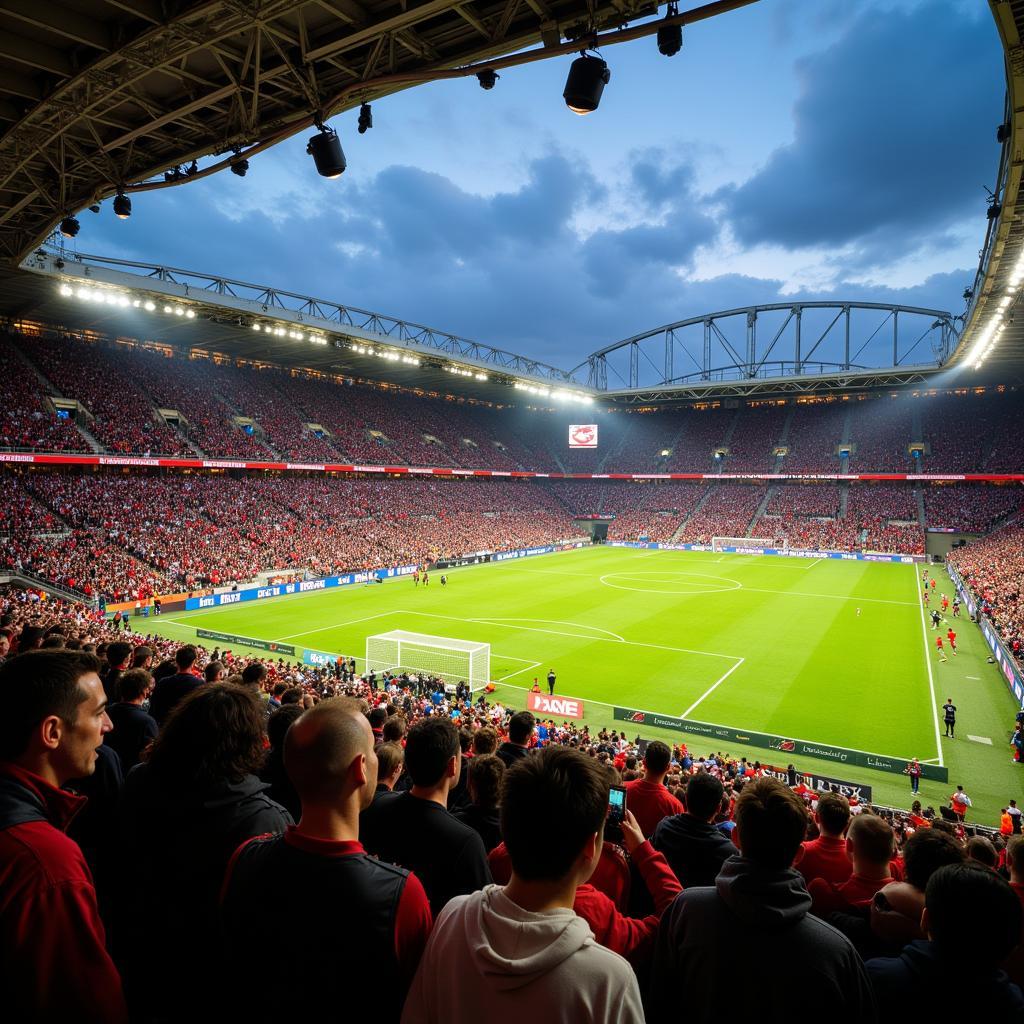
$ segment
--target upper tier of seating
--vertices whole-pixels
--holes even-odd
[[[189,359],[134,345],[8,334],[0,336],[0,448],[39,451],[89,451],[367,464],[410,465],[579,473],[629,472],[722,473],[1020,472],[1024,467],[1024,401],[1017,392],[860,396],[803,404],[757,404],[642,412],[580,410],[553,412],[524,408],[502,408],[263,367],[244,366],[205,357]],[[568,424],[582,416],[597,420],[600,434],[598,449],[569,449]],[[58,418],[54,398],[79,405],[75,421]]]

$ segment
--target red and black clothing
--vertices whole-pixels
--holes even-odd
[[[221,895],[221,912],[227,947],[239,961],[225,973],[227,1004],[237,1009],[239,1019],[274,1021],[291,1020],[311,1021],[336,1019],[344,1006],[351,1004],[352,994],[371,977],[374,991],[374,1020],[398,1022],[404,1000],[429,935],[433,921],[426,893],[416,876],[407,870],[369,857],[358,841],[334,841],[306,836],[291,825],[283,835],[260,836],[241,845],[230,861]],[[268,934],[301,950],[301,977],[281,969],[262,975],[256,985],[250,973],[252,936]],[[287,878],[302,880],[300,888],[270,897],[270,891]]]
[[[653,783],[644,778],[639,778],[625,784],[628,809],[635,817],[643,835],[650,838],[661,820],[672,815],[683,813],[684,809],[680,801],[661,783]]]
[[[41,777],[10,763],[0,765],[0,978],[5,1020],[18,1021],[120,1024],[128,1020],[120,977],[105,947],[105,933],[98,911],[92,878],[79,846],[63,833],[86,800],[54,787]]]
[[[853,872],[852,863],[847,852],[845,838],[823,835],[814,840],[804,842],[793,865],[803,876],[808,887],[816,879],[823,879],[827,882],[836,885],[841,885],[849,879]]]

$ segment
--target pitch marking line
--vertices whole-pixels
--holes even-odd
[[[935,690],[930,648],[923,602],[919,601],[920,618],[925,661],[928,677],[937,751],[938,755],[937,759],[940,767],[944,766],[937,708],[938,708]],[[915,593],[918,585],[917,566],[913,565]]]
[[[688,653],[734,661],[743,661],[741,657],[714,652],[619,639],[592,636],[527,626],[508,626],[508,620],[481,618],[470,619],[428,612],[398,609],[395,613],[406,615],[418,615],[467,623],[489,624],[576,638],[600,642],[609,642],[682,653]],[[586,629],[600,629],[595,627],[572,623]],[[554,621],[552,620],[530,620],[534,621]]]
[[[980,677],[969,675],[965,677],[966,679],[976,681],[980,681]]]
[[[542,664],[542,662],[536,661],[535,662],[529,663],[523,668],[511,673],[509,673],[494,680],[495,683],[502,683],[506,680],[524,672],[528,672]],[[525,660],[523,659],[514,659],[508,658],[504,660]],[[499,655],[498,657],[503,657]]]
[[[394,614],[391,610],[373,615],[337,623],[311,630],[277,638],[276,642],[299,638],[300,637],[312,635],[348,625],[380,618]]]
[[[972,741],[982,744],[988,745],[992,745],[992,739],[988,737],[984,737],[972,735],[968,734],[967,738]]]
[[[688,708],[679,716],[682,718],[688,718],[691,713],[727,679],[731,674],[743,664],[745,659],[741,658],[731,667],[711,686]]]

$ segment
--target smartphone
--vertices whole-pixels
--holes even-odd
[[[608,824],[620,825],[625,818],[626,808],[626,792],[624,787],[620,786],[611,786],[610,790],[609,799]]]

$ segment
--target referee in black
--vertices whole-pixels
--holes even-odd
[[[946,737],[955,738],[956,708],[952,701],[952,697],[948,697],[946,703],[943,707]]]
[[[556,675],[552,667],[547,674],[547,681],[550,695],[554,694],[556,679]]]

